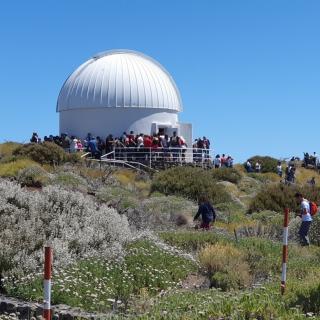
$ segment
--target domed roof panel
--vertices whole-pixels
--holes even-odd
[[[122,50],[120,51],[109,51],[94,57],[83,64],[71,74],[64,84],[59,95],[57,105],[57,111],[62,111],[83,108],[128,107],[169,109],[176,111],[182,111],[182,104],[179,92],[174,81],[170,75],[161,65],[151,58],[135,51]]]

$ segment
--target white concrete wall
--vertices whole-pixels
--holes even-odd
[[[184,138],[187,144],[188,150],[187,149],[186,159],[191,162],[193,158],[193,154],[191,149],[188,148],[192,148],[192,144],[193,140],[192,135],[192,124],[188,123],[179,123],[179,132],[178,134]]]
[[[178,114],[176,111],[146,108],[133,108],[112,108],[80,109],[76,109],[60,112],[60,133],[66,133],[69,135],[73,135],[83,139],[87,134],[89,132],[95,136],[99,136],[105,138],[108,134],[112,134],[115,136],[121,136],[124,131],[128,133],[132,130],[136,134],[142,133],[147,134],[153,134],[152,129],[152,124],[156,123],[162,125],[166,125],[169,127],[178,127]]]

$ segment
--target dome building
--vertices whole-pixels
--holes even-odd
[[[84,63],[73,72],[64,83],[60,92],[57,103],[57,112],[59,112],[60,132],[84,138],[89,132],[93,135],[105,138],[109,134],[116,136],[121,136],[123,132],[128,132],[132,131],[136,134],[151,134],[161,132],[170,135],[175,131],[186,139],[188,146],[192,143],[192,125],[179,123],[178,115],[182,110],[182,103],[179,91],[172,77],[157,61],[139,52],[127,50],[113,50],[96,55]]]

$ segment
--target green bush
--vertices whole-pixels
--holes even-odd
[[[273,274],[277,273],[279,268],[281,248],[281,243],[271,241],[266,239],[254,238],[247,238],[241,240],[238,244],[241,249],[246,253],[246,260],[249,265],[252,276],[256,279],[266,278]]]
[[[302,292],[297,293],[297,298],[294,304],[295,305],[301,305],[304,312],[309,313],[307,312],[312,312],[318,314],[320,314],[320,285],[318,285],[318,286]]]
[[[316,245],[320,246],[320,216],[318,213],[313,219],[310,230],[309,235],[311,243]]]
[[[166,195],[179,195],[197,201],[201,195],[206,195],[214,204],[226,202],[230,202],[231,198],[222,185],[217,185],[209,172],[200,168],[188,167],[175,167],[156,174],[153,180],[151,188],[151,192],[157,191],[165,194]]]
[[[217,181],[228,181],[232,183],[236,184],[241,180],[242,176],[240,172],[234,168],[218,168],[220,169],[215,169],[210,171],[210,173],[213,179]]]
[[[223,290],[223,291],[227,291],[231,289],[238,289],[239,287],[239,282],[242,280],[237,277],[238,273],[225,271],[225,272],[220,271],[215,273],[214,273],[212,277],[211,278],[211,283],[215,288],[219,288]]]
[[[252,164],[254,168],[255,165],[257,161],[258,162],[261,164],[261,172],[263,173],[272,172],[276,172],[278,160],[274,158],[267,156],[254,156],[249,159],[249,160]]]
[[[320,203],[320,187],[313,188],[308,186],[296,186],[276,185],[272,184],[272,185],[267,186],[256,195],[252,200],[249,206],[249,213],[262,211],[265,210],[269,210],[277,212],[283,212],[284,208],[288,208],[298,213],[299,207],[296,202],[294,196],[296,192],[300,192],[310,201],[315,201],[316,203]]]
[[[48,142],[43,142],[45,143],[37,144],[31,143],[22,145],[13,151],[13,155],[18,157],[25,158],[29,158],[41,164],[61,164],[66,162],[70,162],[74,163],[79,161],[80,159],[78,154],[69,154],[65,152],[62,148],[54,143]]]

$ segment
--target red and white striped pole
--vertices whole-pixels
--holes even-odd
[[[52,256],[53,258],[52,252],[52,248],[48,246],[46,247],[45,248],[45,255],[44,276],[44,284],[43,282],[44,290],[44,299],[43,314],[43,318],[47,320],[51,320],[51,285],[52,265]]]
[[[283,243],[282,262],[282,267],[281,286],[281,294],[283,295],[285,291],[286,285],[287,262],[288,258],[288,235],[289,215],[289,210],[287,207],[284,212],[284,224],[283,239]]]

